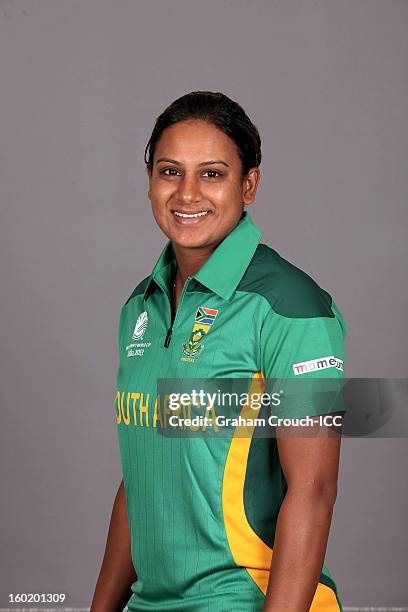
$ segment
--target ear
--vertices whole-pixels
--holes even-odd
[[[151,188],[150,190],[151,182],[151,175],[149,171],[149,167],[147,165],[146,167],[146,171],[148,178],[149,185],[149,189],[147,193],[149,200],[151,197]]]
[[[251,168],[244,179],[243,186],[243,200],[244,204],[248,205],[253,203],[255,198],[256,193],[260,178],[260,171],[258,167],[253,167],[255,168]]]

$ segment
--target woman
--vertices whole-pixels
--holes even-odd
[[[127,604],[129,610],[272,612],[334,611],[342,609],[335,584],[323,562],[336,494],[340,445],[339,437],[271,437],[239,434],[238,427],[221,437],[159,435],[169,429],[172,413],[157,391],[158,379],[248,378],[254,384],[270,379],[342,378],[344,319],[330,296],[305,274],[260,241],[262,234],[243,207],[253,204],[259,182],[261,154],[259,133],[241,107],[221,93],[193,92],[176,100],[159,116],[146,149],[150,200],[155,221],[169,239],[150,275],[140,282],[122,309],[119,324],[119,368],[117,377],[116,416],[123,475],[113,509],[106,549],[91,608],[92,612],[119,611]],[[336,407],[320,403],[312,393],[298,414],[317,415],[336,411]]]

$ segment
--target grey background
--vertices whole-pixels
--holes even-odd
[[[408,302],[405,267],[407,260],[408,131],[407,116],[408,2],[401,0],[258,0],[154,1],[118,0],[1,0],[0,9],[1,362],[1,534],[0,607],[9,607],[8,594],[26,592],[67,592],[67,606],[89,606],[101,562],[112,504],[121,476],[113,407],[116,366],[116,329],[121,306],[138,282],[150,272],[166,239],[155,224],[148,201],[143,152],[157,115],[175,98],[194,89],[220,90],[241,103],[260,130],[263,143],[262,179],[255,206],[247,209],[264,233],[263,240],[315,278],[332,295],[348,320],[347,376],[406,377],[407,369],[406,313]],[[343,440],[340,483],[326,559],[346,606],[401,606],[408,604],[407,568],[406,489],[408,463],[405,439],[376,440]]]

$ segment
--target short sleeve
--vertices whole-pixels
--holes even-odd
[[[270,393],[283,391],[278,413],[291,418],[318,415],[346,411],[343,394],[344,376],[344,342],[347,332],[344,317],[332,300],[330,309],[319,316],[301,317],[286,317],[277,313],[271,308],[267,314],[261,329],[261,366],[263,375],[266,380],[265,390]]]

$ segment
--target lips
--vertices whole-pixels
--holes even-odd
[[[174,209],[171,212],[176,222],[181,225],[187,225],[198,224],[205,220],[211,213],[211,211],[207,209],[202,210],[198,211],[185,211]]]
[[[170,211],[177,217],[188,218],[195,218],[198,216],[202,217],[211,212],[210,210],[174,210]]]

